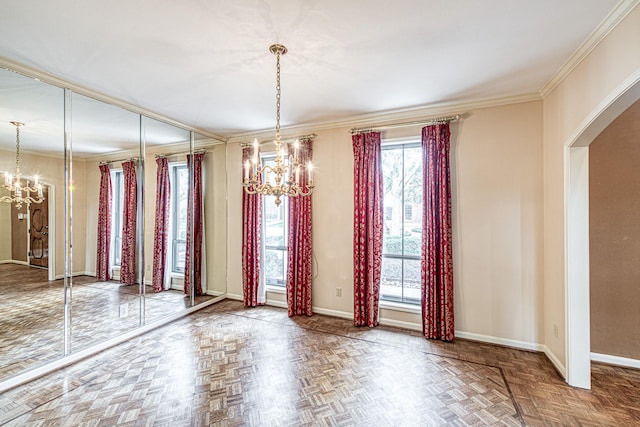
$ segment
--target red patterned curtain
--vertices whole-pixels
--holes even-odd
[[[423,176],[424,187],[423,200],[422,269],[422,302],[423,333],[426,338],[450,341],[454,339],[453,274],[452,247],[451,202],[450,165],[449,157],[450,147],[450,134],[449,123],[426,126],[422,130]]]
[[[352,135],[354,158],[354,325],[359,326],[375,327],[378,323],[378,309],[382,254],[383,230],[383,186],[381,156],[381,140],[379,131]]]
[[[265,303],[265,295],[261,285],[260,276],[261,225],[262,217],[262,196],[259,194],[248,195],[243,187],[242,192],[243,228],[242,265],[243,291],[243,301],[245,306],[250,307],[254,307]],[[253,147],[243,148],[242,161],[242,165],[252,161],[254,152]],[[259,175],[258,179],[262,179]]]
[[[288,316],[301,315],[312,316],[312,200],[310,196],[289,197],[288,210],[289,225],[288,230],[288,257],[286,287],[288,312]],[[306,166],[312,159],[312,139],[300,142],[298,157],[301,164]],[[308,183],[308,174],[301,171],[299,175],[299,183],[305,190]],[[294,147],[289,145],[289,155],[294,156]]]
[[[127,285],[132,285],[136,283],[136,233],[137,211],[137,191],[136,162],[131,160],[122,162],[124,195],[123,200],[123,219],[122,242],[121,258],[120,283]]]
[[[202,283],[203,235],[204,228],[203,217],[203,192],[202,169],[202,163],[204,156],[204,152],[192,154],[186,156],[190,173],[193,172],[192,177],[192,181],[193,185],[189,187],[188,199],[191,204],[187,214],[187,230],[191,231],[187,233],[185,262],[184,285],[184,291],[188,296],[192,285],[195,290],[195,295],[203,295]],[[192,254],[191,242],[193,238],[193,252]]]
[[[155,216],[154,243],[152,287],[155,292],[159,292],[165,289],[165,277],[168,243],[170,204],[170,181],[168,159],[164,157],[156,158],[157,168],[156,197]]]
[[[112,190],[110,168],[109,164],[103,164],[98,166],[101,174],[100,183],[98,213],[97,248],[96,273],[96,278],[105,281],[110,280],[110,261],[109,259],[110,253],[112,210]]]

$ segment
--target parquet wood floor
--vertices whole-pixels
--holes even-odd
[[[356,329],[349,320],[321,316],[288,318],[285,310],[271,307],[243,308],[240,302],[226,300],[62,370],[12,390],[0,398],[0,424],[8,426],[110,426],[114,425],[135,426],[333,426],[530,425],[613,426],[640,425],[640,371],[597,364],[593,365],[593,389],[589,391],[568,387],[542,354],[462,340],[451,343],[427,341],[415,332],[385,327]]]
[[[0,264],[0,372],[0,378],[5,378],[43,363],[62,357],[63,353],[64,297],[62,280],[47,281],[47,270],[14,264]],[[140,318],[139,286],[122,286],[117,282],[104,282],[88,276],[73,277],[73,290],[70,311],[71,316],[70,343],[71,351],[76,351],[138,327]],[[155,293],[148,286],[145,301],[146,322],[151,322],[174,312],[184,310],[189,302],[182,292],[174,291]],[[129,314],[125,317],[119,317],[119,306],[127,304]],[[198,302],[212,297],[198,297]]]

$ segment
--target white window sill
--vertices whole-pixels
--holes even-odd
[[[175,278],[182,279],[184,278],[184,274],[183,273],[179,273],[171,272],[170,275],[171,278]]]
[[[379,308],[384,309],[415,314],[421,314],[422,310],[420,305],[393,302],[380,300],[379,303]]]

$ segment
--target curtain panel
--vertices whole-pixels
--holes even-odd
[[[96,272],[96,278],[100,280],[107,281],[111,279],[110,274],[110,253],[111,233],[112,211],[112,189],[110,167],[108,164],[103,164],[98,166],[101,174],[100,181],[98,212],[97,247]]]
[[[249,307],[253,307],[264,304],[266,299],[264,287],[261,283],[260,276],[261,226],[262,228],[262,204],[263,202],[261,194],[249,194],[242,188],[243,237],[242,252],[243,301],[245,306]],[[242,154],[242,165],[253,160],[253,148],[248,147],[243,149]],[[261,180],[260,175],[257,180]]]
[[[127,161],[122,163],[123,173],[123,185],[124,189],[123,202],[123,218],[122,241],[121,260],[120,283],[127,285],[132,285],[136,283],[136,234],[137,212],[137,190],[136,161]]]
[[[380,131],[352,135],[354,158],[354,237],[353,241],[354,251],[354,325],[376,327],[378,323],[383,233],[383,183],[381,159],[381,142]]]
[[[423,180],[424,184],[423,199],[423,224],[421,264],[422,270],[421,299],[422,311],[423,333],[426,338],[450,341],[454,339],[453,273],[451,210],[450,155],[450,132],[449,123],[426,126],[422,130]]]
[[[156,158],[157,169],[156,186],[155,220],[154,237],[153,268],[152,283],[154,292],[159,292],[165,289],[165,284],[166,264],[168,247],[170,206],[170,181],[168,159],[164,157]]]
[[[286,288],[288,313],[290,317],[296,315],[312,316],[312,196],[289,197],[288,204],[288,216],[289,220],[288,235],[288,260],[287,265]],[[299,160],[302,165],[307,165],[312,159],[312,152],[313,140],[309,139],[300,142],[299,153]],[[309,178],[307,173],[299,173],[299,185],[305,190]],[[294,156],[294,147],[289,145],[289,156]]]
[[[187,230],[193,230],[187,233],[185,262],[184,283],[184,290],[187,295],[190,295],[191,286],[195,291],[195,295],[203,295],[202,279],[203,273],[203,267],[202,263],[203,255],[203,231],[204,233],[202,164],[204,156],[204,152],[187,155],[187,160],[192,180],[193,185],[189,187],[188,199],[192,207],[188,210],[187,217]]]

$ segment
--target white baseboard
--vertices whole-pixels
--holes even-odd
[[[622,357],[591,352],[590,357],[591,361],[605,363],[607,364],[620,366],[633,368],[640,369],[640,360]]]
[[[287,303],[286,301],[282,301],[276,300],[267,299],[265,303],[265,305],[273,306],[286,309],[287,307]]]
[[[548,349],[545,345],[541,345],[541,351],[543,351],[546,356],[554,366],[561,376],[566,380],[567,376],[566,373],[566,369],[563,363],[557,358],[555,354]]]
[[[28,266],[29,264],[28,262],[16,260],[2,260],[1,262],[0,260],[0,264],[13,264],[24,265]]]
[[[458,338],[494,344],[526,350],[535,351],[544,351],[541,344],[525,341],[516,340],[473,333],[461,331],[455,331],[455,337]]]
[[[227,292],[226,297],[230,299],[235,300],[243,301],[243,295],[233,294],[228,293]]]
[[[84,271],[78,271],[80,272],[75,272],[70,276],[74,277],[81,276],[86,276],[95,277],[95,273],[88,272]],[[55,280],[63,279],[65,276],[64,274],[60,274],[55,276]]]

